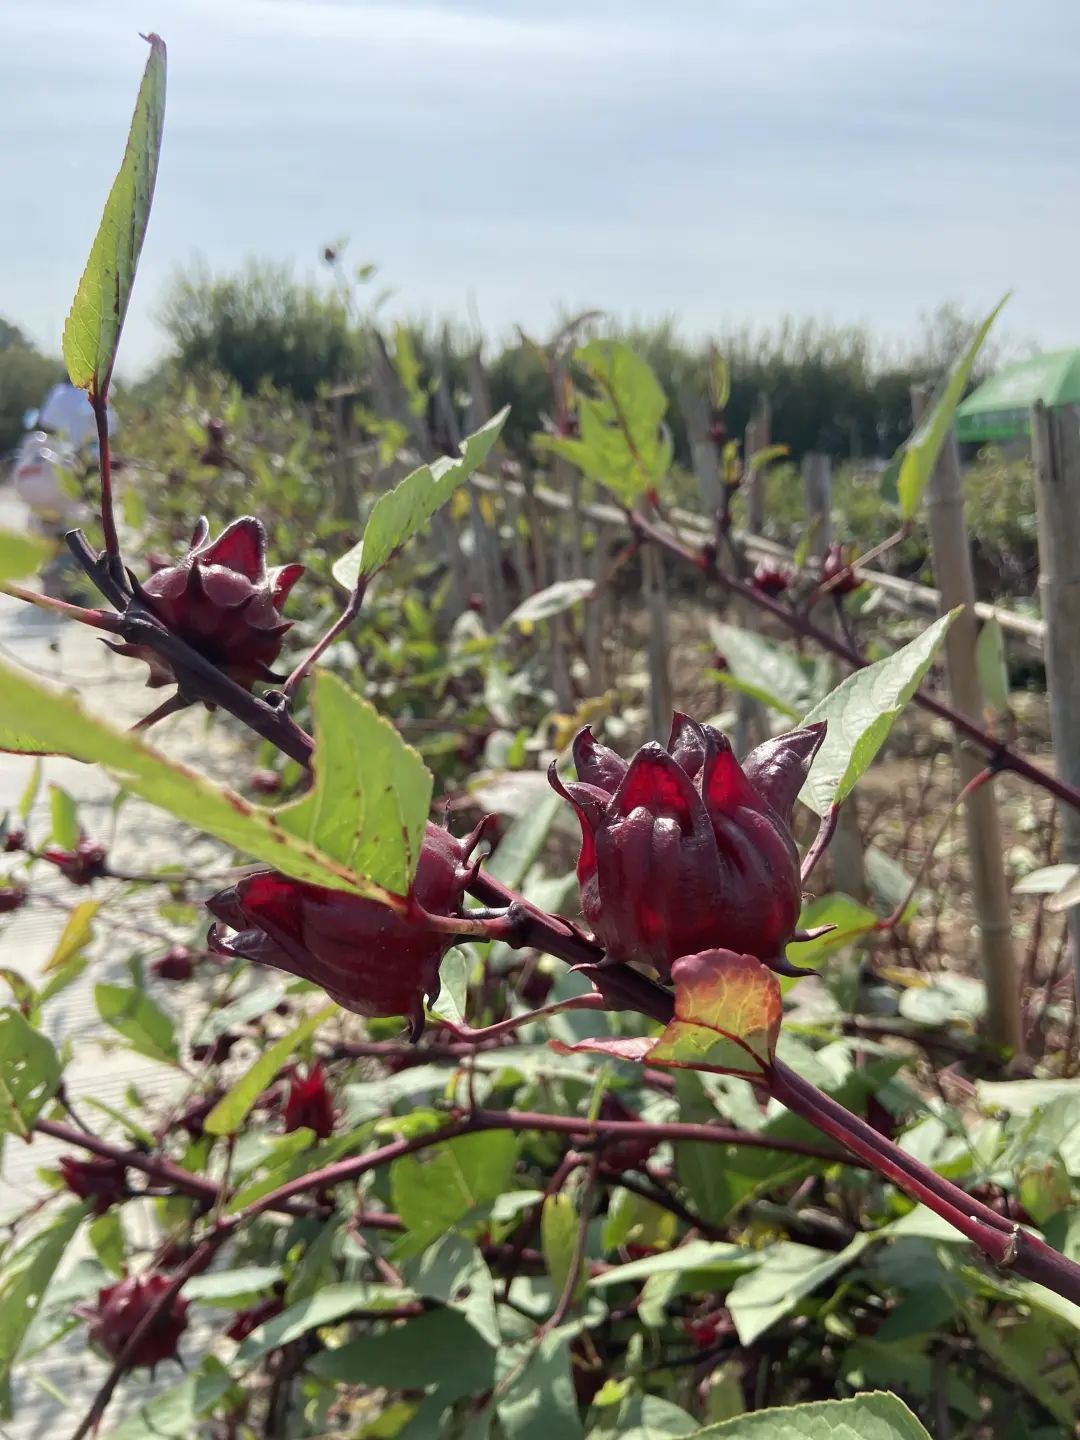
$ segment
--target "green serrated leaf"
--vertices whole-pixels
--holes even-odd
[[[42,538],[29,534],[0,530],[0,582],[19,579],[35,574],[51,552],[51,546]]]
[[[389,1172],[393,1207],[410,1231],[400,1244],[399,1253],[414,1253],[475,1212],[477,1219],[491,1205],[508,1183],[517,1156],[517,1139],[511,1132],[493,1131],[463,1136],[394,1161]]]
[[[32,1026],[19,1010],[10,1008],[0,1013],[0,1135],[11,1133],[26,1139],[41,1111],[59,1087],[62,1068],[56,1049],[50,1039]]]
[[[853,1262],[873,1237],[868,1233],[858,1235],[843,1251],[833,1253],[790,1242],[780,1242],[772,1247],[755,1270],[738,1278],[728,1296],[727,1302],[741,1345],[749,1346],[779,1320],[790,1313],[800,1301]]]
[[[483,464],[495,443],[509,412],[506,408],[463,441],[459,458],[445,457],[414,471],[375,503],[360,542],[334,563],[331,574],[345,588],[352,590],[361,578],[371,576],[389,560],[393,552],[419,531],[451,497],[455,489],[464,482]]]
[[[573,358],[592,380],[595,394],[577,390],[576,403],[580,438],[538,436],[535,447],[566,459],[589,478],[607,487],[626,504],[632,504],[644,491],[659,484],[671,466],[672,443],[662,424],[668,404],[664,391],[649,365],[624,342],[600,338],[579,349]]]
[[[517,606],[504,623],[507,627],[515,626],[527,632],[536,624],[549,619],[592,597],[596,588],[596,582],[588,579],[575,579],[558,581],[527,597]]]
[[[849,1399],[825,1401],[758,1411],[694,1432],[690,1440],[780,1440],[932,1440],[927,1431],[902,1401],[895,1396],[881,1392],[872,1392]]]
[[[223,1271],[217,1271],[194,1276],[186,1282],[183,1292],[185,1298],[207,1304],[233,1309],[251,1305],[266,1297],[276,1283],[283,1278],[281,1266],[252,1264]]]
[[[569,1346],[566,1336],[556,1331],[542,1336],[538,1343],[528,1342],[521,1346],[507,1347],[499,1353],[500,1382],[496,1390],[498,1416],[507,1440],[581,1440],[583,1433],[572,1378]]]
[[[124,1273],[126,1252],[125,1239],[121,1215],[117,1210],[111,1210],[94,1219],[88,1228],[88,1237],[95,1253],[103,1266],[110,1274],[120,1278]]]
[[[109,1433],[109,1440],[189,1440],[200,1431],[199,1423],[228,1392],[234,1383],[228,1371],[214,1357],[206,1357],[203,1370],[180,1381],[141,1405]]]
[[[959,608],[939,618],[914,640],[886,658],[854,672],[804,717],[803,724],[827,720],[827,732],[799,798],[821,817],[835,804],[841,803],[876,756],[895,723],[929,669]]]
[[[966,389],[976,357],[995,319],[1009,297],[1007,293],[977,330],[970,343],[953,368],[940,392],[901,450],[896,486],[902,514],[906,520],[914,517],[953,421],[954,415]]]
[[[105,205],[100,225],[64,328],[63,355],[72,383],[97,395],[104,395],[109,383],[149,217],[155,185],[164,120],[166,81],[166,47],[158,35],[147,36],[151,48],[136,101],[124,157]]]
[[[710,626],[710,635],[724,657],[728,669],[714,672],[712,677],[733,687],[758,692],[757,696],[792,719],[798,718],[810,697],[810,680],[797,656],[787,647],[758,634],[726,623],[716,623]]]
[[[393,725],[328,670],[317,671],[312,700],[317,741],[313,783],[309,794],[275,812],[279,827],[338,862],[353,874],[365,876],[396,895],[406,895],[417,864],[431,802],[433,778],[417,751],[405,743]]]
[[[577,1209],[570,1194],[563,1191],[546,1197],[541,1212],[541,1248],[556,1295],[561,1295],[569,1279],[577,1244],[579,1221]],[[575,1298],[580,1299],[585,1287],[584,1275],[578,1274],[575,1290]]]
[[[41,759],[34,759],[30,774],[19,801],[18,812],[23,823],[27,824],[31,812],[36,802],[42,776],[42,763]],[[0,735],[0,748],[3,748],[2,735]]]
[[[80,839],[80,829],[76,804],[72,797],[60,786],[52,783],[50,787],[51,838],[54,844],[63,850],[74,851]]]
[[[7,1257],[0,1278],[0,1418],[11,1418],[10,1376],[25,1336],[45,1297],[50,1281],[67,1248],[86,1216],[87,1208],[82,1204],[69,1206],[61,1212],[47,1228],[34,1235],[20,1250]]]
[[[1009,710],[1009,681],[1005,650],[1004,634],[998,620],[992,616],[982,623],[976,642],[975,653],[977,670],[981,689],[986,706],[997,716],[1006,716]]]
[[[336,798],[325,794],[328,785],[345,780],[356,790],[357,778],[349,779],[351,767],[362,761],[338,727],[355,720],[381,747],[380,754],[401,759],[401,780],[409,790],[408,831],[414,848],[420,800],[419,758],[402,742],[398,751],[376,726],[386,726],[364,701],[346,702],[334,694],[335,688],[349,693],[340,681],[320,675],[315,688],[316,700],[327,695],[330,736],[320,733],[319,710],[316,714],[315,786],[303,800],[275,811],[263,808],[212,782],[198,772],[161,754],[136,735],[116,729],[84,709],[73,694],[61,693],[39,683],[19,669],[0,660],[0,749],[24,753],[57,753],[104,766],[124,788],[229,845],[299,880],[387,899],[381,884],[352,873],[346,863],[303,834],[320,834],[324,818],[329,841],[343,853],[354,853],[358,841]],[[404,871],[405,840],[399,835],[388,840],[388,869],[400,879]],[[363,843],[374,841],[368,822],[364,823]],[[339,758],[331,748],[340,738],[346,747]],[[375,807],[371,815],[394,809],[383,804]]]
[[[157,1061],[175,1066],[179,1066],[179,1052],[176,1040],[174,1019],[144,991],[133,986],[98,984],[94,987],[95,1002],[102,1021],[125,1037],[137,1052]]]
[[[256,1101],[292,1054],[315,1033],[318,1028],[335,1013],[337,1006],[330,1004],[304,1019],[300,1024],[265,1050],[250,1068],[230,1089],[210,1112],[204,1122],[204,1128],[210,1135],[229,1135],[237,1132]]]
[[[306,1367],[321,1379],[340,1384],[363,1384],[397,1391],[436,1387],[440,1399],[447,1406],[466,1396],[483,1395],[494,1386],[495,1352],[455,1309],[440,1308],[378,1335],[371,1334],[315,1356]]]

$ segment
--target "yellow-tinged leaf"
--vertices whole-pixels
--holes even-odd
[[[77,904],[70,913],[64,928],[49,959],[44,967],[43,974],[51,974],[61,969],[85,948],[93,936],[93,921],[102,903],[98,900],[86,900]]]
[[[649,1064],[720,1070],[730,1073],[757,1074],[772,1061],[783,1009],[777,977],[757,958],[717,950],[682,958],[671,969],[675,987],[675,1015],[649,1054]]]

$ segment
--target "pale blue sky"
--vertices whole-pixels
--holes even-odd
[[[163,345],[153,314],[170,270],[201,255],[222,269],[253,253],[294,261],[299,272],[316,274],[322,243],[347,233],[351,262],[376,261],[400,312],[477,316],[491,334],[505,334],[515,320],[542,332],[564,307],[595,305],[626,319],[676,315],[690,334],[738,323],[770,324],[785,314],[867,323],[888,339],[913,335],[921,315],[946,299],[981,312],[1013,286],[1005,331],[1047,346],[1080,343],[1080,2],[1072,0],[603,0],[109,0],[5,0],[0,11],[0,152],[7,211],[0,227],[0,310],[54,349],[121,147],[146,50],[137,31],[157,29],[169,44],[169,98],[158,190],[119,368],[141,368]]]

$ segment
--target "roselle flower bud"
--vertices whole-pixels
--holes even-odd
[[[269,768],[260,768],[252,771],[248,780],[249,788],[255,793],[270,796],[275,795],[280,791],[282,782],[279,773]]]
[[[776,598],[788,589],[793,578],[792,573],[787,567],[769,564],[763,560],[755,568],[751,583],[755,590],[772,598]]]
[[[241,1342],[266,1321],[282,1313],[284,1309],[284,1302],[281,1296],[275,1296],[256,1305],[237,1312],[232,1322],[225,1331],[226,1336],[233,1341]]]
[[[121,1353],[138,1326],[173,1283],[169,1276],[157,1272],[136,1277],[129,1277],[99,1291],[96,1305],[75,1306],[75,1313],[89,1321],[89,1339],[115,1360]],[[129,1365],[154,1367],[163,1359],[176,1358],[180,1337],[187,1326],[188,1302],[175,1295],[157,1314],[130,1357]]]
[[[275,680],[272,668],[291,623],[283,620],[281,611],[290,591],[305,567],[295,564],[266,570],[266,536],[261,521],[249,516],[234,521],[213,542],[208,542],[208,522],[200,518],[188,552],[177,562],[153,573],[141,587],[141,597],[166,627],[248,690],[259,680]],[[150,671],[147,685],[156,688],[176,680],[166,662],[146,645],[112,645],[117,652],[147,661]]]
[[[861,588],[864,582],[858,578],[845,555],[845,549],[839,542],[835,542],[828,547],[822,562],[821,575],[821,583],[828,586],[829,592],[839,597]]]
[[[221,954],[272,966],[320,985],[339,1005],[368,1017],[407,1015],[417,1034],[422,1023],[424,999],[438,993],[440,961],[454,939],[426,925],[422,911],[443,917],[458,914],[469,873],[468,858],[479,838],[478,830],[464,842],[428,823],[410,898],[419,913],[403,916],[371,899],[302,882],[270,870],[254,873],[205,902],[212,916],[237,933],[227,938],[219,924],[210,929],[208,947]]]
[[[25,902],[29,893],[25,887],[17,885],[0,886],[0,915],[17,911]]]
[[[3,849],[4,853],[15,853],[25,850],[27,845],[27,839],[25,831],[21,829],[13,829],[6,832],[4,838]]]
[[[325,1070],[319,1061],[309,1067],[306,1075],[302,1075],[296,1066],[291,1068],[289,1088],[284,1107],[284,1130],[289,1133],[301,1128],[309,1128],[321,1139],[325,1139],[333,1132],[336,1115],[334,1100],[327,1084]]]
[[[578,733],[573,748],[578,780],[564,785],[551,766],[551,784],[573,804],[581,824],[582,842],[577,868],[583,913],[612,960],[650,964],[666,982],[675,959],[719,947],[754,956],[775,968],[784,969],[783,953],[796,928],[801,902],[799,857],[790,828],[794,803],[825,732],[823,722],[791,732],[758,746],[740,766],[726,737],[676,712],[667,749],[653,742],[642,747],[629,764],[594,739],[588,726]]]
[[[122,1161],[105,1157],[77,1158],[70,1156],[62,1156],[58,1163],[66,1188],[81,1199],[93,1200],[93,1211],[99,1215],[104,1214],[112,1204],[125,1198],[127,1194],[126,1167]]]
[[[54,847],[44,850],[42,858],[56,866],[69,882],[78,886],[89,886],[94,880],[106,876],[107,849],[104,844],[81,837],[74,851],[65,851]]]
[[[728,441],[729,433],[724,419],[721,414],[711,421],[708,432],[710,440],[718,449],[722,449]]]
[[[190,949],[182,945],[176,945],[152,963],[150,967],[153,973],[161,979],[177,982],[190,980],[195,972],[195,959]]]

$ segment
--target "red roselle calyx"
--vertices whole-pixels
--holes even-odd
[[[28,893],[25,887],[17,885],[0,886],[0,915],[16,911],[25,903]]]
[[[408,1015],[417,1036],[422,1026],[424,1000],[439,993],[439,963],[454,939],[425,923],[425,915],[450,916],[460,913],[465,886],[471,875],[469,858],[480,837],[482,826],[463,842],[429,822],[410,894],[410,913],[404,916],[377,902],[352,894],[297,881],[274,871],[259,871],[207,900],[207,909],[221,924],[211,927],[207,945],[218,953],[269,965],[318,984],[340,1005],[366,1017]],[[238,933],[227,937],[223,925]]]
[[[177,982],[190,980],[195,972],[195,960],[190,948],[177,944],[150,965],[153,974],[162,979]]]
[[[89,1338],[114,1359],[118,1357],[142,1320],[174,1282],[168,1275],[152,1273],[137,1277],[129,1277],[99,1291],[96,1305],[75,1306],[75,1313],[89,1321]],[[130,1365],[153,1367],[162,1360],[176,1357],[180,1338],[187,1325],[187,1301],[175,1295],[158,1313],[130,1357]]]
[[[719,947],[751,955],[784,974],[791,968],[783,958],[786,944],[793,938],[801,906],[800,860],[790,828],[795,800],[825,733],[823,722],[793,731],[758,746],[740,766],[725,736],[676,712],[667,749],[653,742],[642,747],[629,764],[582,729],[573,744],[578,780],[564,785],[552,767],[548,775],[554,787],[573,804],[581,824],[582,842],[577,868],[583,913],[612,961],[648,963],[667,982],[675,959]]]
[[[333,1097],[327,1084],[326,1074],[322,1062],[314,1062],[303,1076],[296,1066],[291,1068],[289,1088],[284,1107],[284,1128],[287,1133],[302,1128],[311,1129],[319,1139],[326,1139],[333,1132],[336,1115]]]
[[[772,598],[777,598],[789,588],[793,578],[792,572],[785,566],[771,565],[763,561],[755,567],[751,583],[755,590]]]
[[[155,571],[140,588],[139,597],[167,628],[244,687],[250,690],[257,681],[279,679],[271,671],[291,624],[280,613],[290,591],[304,570],[298,563],[267,571],[265,529],[260,521],[250,516],[233,521],[213,542],[208,541],[209,526],[205,518],[199,520],[188,552],[177,562]],[[150,671],[148,686],[159,687],[176,681],[170,667],[152,648],[139,644],[112,644],[114,651],[147,661]]]
[[[837,596],[842,596],[861,588],[864,582],[856,575],[841,543],[835,541],[828,548],[822,561],[821,576],[821,584],[828,587],[829,592]]]
[[[81,1199],[92,1200],[94,1213],[100,1215],[105,1213],[113,1203],[125,1198],[127,1194],[126,1168],[121,1160],[95,1157],[83,1159],[63,1155],[58,1163],[66,1188]]]
[[[74,851],[65,851],[54,847],[44,850],[42,858],[57,867],[69,882],[78,886],[88,886],[96,879],[103,878],[106,874],[107,849],[103,843],[81,838]]]

